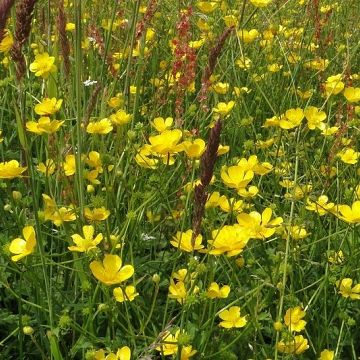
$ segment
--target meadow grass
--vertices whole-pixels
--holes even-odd
[[[167,0],[130,1],[90,0],[4,0],[0,5],[0,202],[0,270],[0,359],[144,359],[319,359],[359,359],[360,281],[359,271],[360,178],[360,89],[359,85],[360,9],[356,0],[221,0],[192,2]]]

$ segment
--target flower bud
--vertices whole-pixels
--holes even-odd
[[[22,196],[21,192],[17,191],[13,190],[15,191],[12,191],[12,196],[15,201],[17,201],[21,200]]]
[[[23,333],[26,335],[32,335],[34,333],[34,329],[30,326],[24,326],[23,329]]]

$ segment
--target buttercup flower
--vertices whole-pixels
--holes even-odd
[[[172,117],[168,117],[165,119],[162,117],[156,117],[158,118],[154,118],[154,119],[151,123],[152,126],[160,133],[166,130],[170,129],[173,124],[173,119]]]
[[[237,224],[233,225],[234,226],[226,225],[220,229],[212,231],[212,240],[208,240],[209,248],[208,253],[212,255],[220,255],[225,253],[229,257],[235,256],[241,253],[248,242],[250,238],[250,233],[245,229]]]
[[[233,101],[231,101],[227,103],[222,102],[218,103],[217,106],[212,109],[214,113],[218,113],[220,115],[224,117],[228,115],[233,108],[235,104],[235,102]]]
[[[12,241],[8,250],[12,253],[17,255],[12,256],[11,259],[12,261],[16,262],[26,256],[34,252],[34,249],[36,245],[36,235],[33,226],[27,226],[25,227],[24,227],[22,232],[24,238],[17,238]]]
[[[352,205],[351,207],[347,205],[339,205],[338,208],[339,213],[339,218],[344,221],[349,223],[354,224],[360,223],[360,201],[355,201]]]
[[[86,132],[92,134],[99,134],[104,135],[110,133],[113,129],[113,127],[110,120],[106,118],[103,119],[99,121],[91,122],[90,121],[86,128]]]
[[[54,96],[53,98],[45,98],[39,103],[35,105],[34,110],[36,114],[43,116],[48,116],[56,113],[61,107],[63,100],[61,99],[57,100]]]
[[[173,246],[177,248],[186,252],[190,252],[201,249],[205,246],[202,245],[202,236],[200,233],[194,240],[194,244],[192,244],[193,231],[191,229],[184,232],[177,232],[176,234],[170,242]]]
[[[158,346],[156,348],[157,351],[161,352],[162,355],[167,356],[176,354],[178,350],[177,340],[180,333],[179,329],[175,334],[176,335],[172,335],[169,331],[166,331],[161,339],[162,343]]]
[[[305,339],[302,335],[296,335],[293,340],[289,341],[286,341],[282,340],[276,344],[279,351],[285,353],[298,355],[302,353],[308,349],[309,348],[308,341],[309,340]]]
[[[227,329],[234,328],[241,328],[245,326],[247,322],[246,317],[246,316],[241,317],[240,312],[241,308],[237,306],[233,306],[228,309],[229,310],[224,310],[220,312],[218,316],[224,321],[219,322],[221,323],[218,325]]]
[[[24,167],[20,167],[19,162],[15,160],[11,160],[7,162],[1,162],[0,165],[0,179],[12,179],[17,177],[21,177],[21,174],[28,168]]]
[[[130,265],[126,265],[122,267],[122,260],[118,255],[114,255],[106,254],[102,262],[98,261],[94,261],[90,263],[90,268],[95,278],[107,285],[112,285],[117,284],[123,282],[128,279],[132,276],[134,272],[134,268]]]
[[[304,117],[304,112],[301,108],[298,108],[294,109],[290,109],[285,112],[285,115],[280,116],[279,126],[283,129],[292,129],[300,125]]]
[[[76,168],[75,155],[71,154],[70,155],[66,155],[65,160],[62,165],[66,176],[71,176],[75,174],[76,170]]]
[[[127,113],[123,110],[118,110],[116,113],[111,115],[110,118],[113,123],[117,125],[124,125],[130,122],[132,118],[132,115]]]
[[[37,167],[36,167],[38,171],[42,173],[46,176],[48,176],[52,175],[55,171],[56,167],[55,162],[51,159],[47,159],[44,164],[43,162],[39,163]]]
[[[348,87],[344,89],[344,96],[348,102],[352,103],[359,102],[360,100],[360,88]]]
[[[259,239],[264,239],[272,236],[275,232],[277,227],[278,227],[283,223],[283,219],[281,217],[277,217],[271,220],[272,212],[271,208],[267,208],[260,214],[255,211],[251,212],[250,214],[242,213],[237,216],[237,220],[239,225],[243,227],[249,231],[252,237]]]
[[[175,299],[181,304],[183,304],[187,296],[187,291],[185,285],[186,284],[182,281],[178,281],[176,282],[172,279],[170,280],[169,293],[169,298]]]
[[[327,96],[339,94],[344,88],[344,82],[341,81],[342,77],[341,73],[336,75],[328,77],[325,83],[325,91]]]
[[[221,177],[225,185],[226,185],[231,188],[237,189],[238,190],[244,188],[250,183],[254,176],[254,172],[251,170],[247,171],[243,171],[245,170],[240,166],[238,165],[236,166],[231,166],[227,168],[226,167],[222,169],[221,173]]]
[[[323,130],[325,129],[326,125],[323,121],[326,120],[326,113],[313,106],[309,106],[304,109],[304,113],[306,118],[308,122],[307,125],[310,130],[314,130],[316,128]]]
[[[84,214],[85,218],[89,221],[102,221],[106,220],[109,216],[110,215],[110,211],[105,208],[106,207],[95,208],[91,210],[90,208],[86,207],[84,210]]]
[[[333,360],[335,355],[335,352],[331,350],[326,349],[321,352],[319,360]]]
[[[95,352],[95,356],[94,360],[130,360],[131,358],[131,351],[129,347],[128,346],[124,346],[124,347],[118,349],[116,353],[111,353],[113,352],[107,353],[109,354],[105,356],[106,352],[102,349]]]
[[[71,251],[83,252],[87,252],[91,250],[96,248],[98,244],[102,241],[103,237],[102,233],[97,234],[95,238],[94,237],[94,227],[91,225],[87,226],[83,226],[83,231],[84,237],[83,237],[78,234],[73,234],[71,237],[76,245],[77,246],[71,246],[67,248]]]
[[[345,278],[340,281],[336,281],[336,285],[338,288],[339,293],[345,298],[349,298],[353,300],[360,300],[360,284],[357,284],[352,287],[353,281],[351,278]]]
[[[250,0],[251,3],[255,6],[260,8],[268,6],[271,2],[273,0]]]
[[[178,147],[178,143],[182,136],[182,131],[178,129],[173,130],[164,130],[161,134],[149,137],[149,141],[151,145],[150,148],[151,151],[162,155],[166,155],[176,153],[179,151]]]
[[[305,316],[306,312],[300,308],[302,307],[296,306],[298,307],[288,309],[284,317],[284,322],[287,327],[288,327],[290,332],[300,332],[304,329],[306,325],[306,321],[305,321],[301,319]]]
[[[209,287],[206,293],[206,294],[210,299],[221,298],[227,298],[230,292],[230,286],[226,285],[225,285],[220,288],[218,284],[216,282],[212,282]]]
[[[360,152],[358,152],[351,148],[345,148],[336,155],[342,160],[340,161],[342,161],[347,164],[353,165],[357,163],[360,157]]]
[[[32,132],[39,135],[56,133],[55,132],[63,125],[64,121],[54,120],[50,120],[50,118],[48,117],[42,117],[37,121],[39,122],[33,121],[29,121],[26,123],[26,127],[28,131]]]
[[[204,153],[206,144],[204,140],[200,139],[196,139],[193,141],[185,141],[180,144],[180,148],[182,148],[188,157],[193,158],[198,158]]]
[[[325,195],[321,195],[316,202],[313,202],[308,199],[307,200],[307,204],[306,209],[308,210],[317,212],[320,216],[322,216],[329,213],[330,212],[334,211],[335,205],[334,203],[328,203],[329,198]]]
[[[49,55],[49,54],[45,52],[36,55],[35,58],[34,62],[30,64],[30,71],[35,73],[35,76],[40,76],[46,79],[49,75],[50,73],[54,73],[57,69],[55,65],[54,66],[55,58],[55,57]]]
[[[4,35],[1,42],[0,43],[0,53],[6,53],[10,51],[12,47],[14,42],[12,34],[8,31],[10,30],[5,30]]]
[[[121,287],[114,288],[113,292],[114,298],[115,296],[116,301],[121,303],[127,301],[134,301],[132,300],[136,299],[134,298],[140,294],[136,292],[136,290],[135,286],[129,285],[128,287],[127,285],[124,291]]]

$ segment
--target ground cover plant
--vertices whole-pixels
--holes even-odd
[[[0,359],[183,359],[358,359],[360,355],[360,263],[359,230],[360,218],[360,141],[359,3],[352,0],[222,0],[207,1],[139,0],[0,0],[0,244]]]

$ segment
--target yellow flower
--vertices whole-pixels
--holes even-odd
[[[205,141],[199,138],[192,141],[186,141],[182,142],[179,146],[179,148],[184,150],[187,156],[191,158],[198,158],[204,153],[206,144],[205,145]]]
[[[224,321],[219,322],[221,323],[218,325],[227,329],[234,328],[241,328],[245,326],[247,322],[246,317],[246,316],[241,317],[240,312],[241,311],[240,307],[236,306],[231,306],[228,310],[224,310],[220,312],[218,316]]]
[[[226,285],[225,285],[220,288],[218,284],[216,282],[212,282],[209,287],[206,293],[207,297],[211,298],[209,299],[222,298],[227,298],[230,292],[230,286]]]
[[[242,188],[238,190],[238,194],[242,197],[246,198],[250,198],[254,197],[259,193],[259,189],[255,186],[249,186],[249,188],[248,189],[244,188]]]
[[[242,213],[237,216],[237,221],[241,227],[245,228],[249,232],[251,237],[259,239],[264,239],[272,236],[275,232],[277,227],[278,227],[283,223],[283,219],[281,217],[277,217],[271,220],[272,214],[272,208],[267,208],[260,214],[254,211],[249,213]]]
[[[55,162],[51,159],[47,159],[44,164],[43,162],[42,162],[38,164],[37,169],[38,171],[42,173],[46,176],[48,176],[52,175],[55,171],[56,165],[55,167]]]
[[[125,346],[123,347],[118,349],[116,353],[116,354],[111,352],[106,356],[105,357],[105,352],[103,349],[96,351],[94,360],[130,360],[131,356],[131,351],[129,347]]]
[[[319,360],[333,360],[335,355],[334,351],[326,349],[321,352]]]
[[[223,95],[227,93],[228,92],[230,87],[229,83],[226,83],[218,82],[214,84],[211,87],[215,92],[219,94],[223,94]]]
[[[206,210],[208,208],[214,208],[218,206],[219,204],[220,197],[220,193],[218,192],[215,192],[211,193],[206,202],[205,206]]]
[[[76,220],[76,215],[73,207],[62,207],[56,210],[51,214],[48,213],[46,217],[44,218],[47,220],[51,220],[57,226],[59,226],[63,224],[63,222],[70,222]]]
[[[9,31],[10,30],[5,30],[3,39],[2,40],[0,43],[0,52],[2,53],[6,53],[10,51],[13,45],[14,41],[12,35]]]
[[[156,350],[160,352],[163,356],[167,356],[176,354],[178,350],[178,344],[177,346],[178,337],[180,333],[179,329],[175,334],[176,335],[173,335],[168,331],[165,332],[161,339],[161,343],[160,345],[156,347]]]
[[[151,145],[150,148],[151,151],[162,155],[166,155],[176,153],[179,151],[178,147],[178,143],[182,136],[182,131],[178,129],[173,130],[164,130],[161,134],[149,137],[149,141]]]
[[[107,285],[112,285],[117,284],[123,282],[128,279],[132,276],[134,272],[134,268],[130,265],[126,265],[122,267],[122,260],[118,255],[114,255],[106,254],[104,257],[103,262],[98,261],[94,261],[90,263],[90,268],[95,278]]]
[[[105,208],[106,207],[95,208],[91,210],[90,208],[86,207],[84,210],[84,214],[85,218],[89,221],[102,221],[106,220],[109,216],[110,215],[110,211]]]
[[[165,119],[162,117],[156,117],[158,118],[154,118],[154,119],[151,123],[152,126],[160,133],[166,130],[170,129],[173,123],[173,119],[172,117],[168,117]]]
[[[244,170],[241,166],[237,165],[238,166],[234,166],[228,167],[229,168],[224,167],[221,172],[221,177],[225,185],[226,185],[231,188],[238,190],[247,186],[253,178],[255,173],[251,170],[247,171],[244,171]]]
[[[304,111],[300,108],[292,109],[294,108],[287,110],[284,115],[282,115],[279,121],[279,124],[280,128],[285,129],[292,129],[300,125],[304,117]]]
[[[325,83],[325,91],[327,96],[339,94],[344,88],[345,85],[344,84],[341,80],[342,76],[341,74],[339,74],[332,76],[328,77]]]
[[[202,245],[202,235],[200,234],[194,239],[194,243],[192,244],[193,231],[191,229],[184,232],[177,232],[176,234],[170,242],[173,246],[177,248],[186,252],[190,252],[201,249],[205,246]]]
[[[155,169],[157,166],[159,160],[157,159],[156,159],[148,157],[152,155],[151,149],[150,151],[151,146],[147,144],[146,144],[142,147],[141,147],[135,157],[135,160],[138,165],[145,168],[151,169]]]
[[[26,126],[27,130],[34,133],[39,135],[56,133],[55,132],[63,125],[64,121],[54,120],[51,121],[49,117],[40,117],[38,121],[39,122],[34,121],[30,121],[26,122]]]
[[[95,151],[91,151],[88,155],[88,156],[85,160],[86,164],[90,167],[94,168],[100,173],[104,172],[103,171],[102,165],[101,158],[99,153]]]
[[[34,252],[34,250],[36,243],[36,235],[33,226],[25,226],[22,231],[24,239],[20,238],[13,239],[11,243],[10,242],[9,251],[12,253],[17,255],[12,256],[11,259],[12,261],[16,262],[22,258]]]
[[[251,3],[255,6],[260,8],[268,6],[271,2],[273,0],[250,0]]]
[[[305,228],[297,225],[293,225],[291,226],[285,226],[284,228],[284,232],[282,236],[283,239],[287,239],[288,235],[293,239],[296,240],[298,240],[306,238],[309,234]]]
[[[212,109],[214,113],[218,113],[220,115],[224,117],[228,115],[233,108],[235,104],[235,102],[233,101],[231,101],[227,103],[223,102],[218,103],[217,106]]]
[[[328,262],[331,264],[342,264],[345,258],[344,254],[342,250],[338,250],[340,251],[333,251],[329,254],[328,258]]]
[[[305,339],[302,335],[296,335],[293,340],[287,341],[282,340],[276,344],[279,351],[285,353],[298,355],[302,353],[308,349],[309,348],[308,341],[309,340]]]
[[[338,208],[339,214],[340,212],[339,218],[344,221],[353,224],[360,223],[360,201],[355,201],[350,208],[350,206],[346,205],[339,205]]]
[[[205,14],[209,14],[213,12],[218,6],[219,5],[217,2],[213,1],[200,1],[196,3],[197,8],[203,13]]]
[[[347,101],[351,103],[358,102],[360,101],[360,88],[348,87],[344,89],[344,96],[347,100]]]
[[[65,30],[67,31],[71,31],[75,30],[76,27],[74,23],[68,22],[70,23],[66,23]]]
[[[223,195],[219,198],[218,205],[221,209],[223,211],[227,213],[234,212],[242,212],[244,204],[245,203],[241,200],[236,200],[235,198],[231,198],[229,199],[224,195]]]
[[[62,165],[66,176],[71,176],[75,174],[76,170],[76,168],[75,155],[71,154],[70,155],[66,155],[65,160]]]
[[[87,252],[93,249],[96,249],[97,245],[103,240],[103,236],[102,233],[97,234],[95,238],[94,237],[94,228],[92,225],[86,226],[86,225],[82,227],[83,231],[84,237],[82,237],[78,234],[73,234],[71,237],[76,245],[77,246],[71,246],[67,248],[71,251],[82,252]]]
[[[344,162],[344,163],[352,165],[357,163],[359,159],[360,155],[360,152],[356,152],[354,149],[350,148],[346,148],[342,150],[336,155]]]
[[[96,185],[100,184],[101,183],[100,180],[97,179],[97,177],[99,174],[100,173],[96,170],[92,170],[90,171],[88,170],[84,170],[83,174],[84,178],[90,182],[91,184]]]
[[[54,73],[57,69],[55,65],[54,66],[55,58],[56,57],[50,56],[47,52],[35,55],[35,59],[33,63],[30,64],[30,71],[35,73],[35,76],[40,76],[46,79],[49,75],[50,73]]]
[[[269,163],[265,162],[264,163],[260,163],[256,155],[251,155],[248,159],[244,158],[242,158],[238,161],[237,165],[242,169],[245,171],[249,171],[250,170],[254,172],[254,174],[260,175],[264,175],[268,173],[272,170],[273,166]]]
[[[214,255],[220,255],[225,253],[229,257],[235,256],[241,253],[248,242],[250,238],[250,234],[247,230],[236,224],[232,226],[226,225],[219,229],[212,231],[212,240],[208,240],[209,248],[209,254]]]
[[[316,202],[311,202],[308,198],[307,200],[307,204],[306,209],[308,210],[317,212],[320,216],[322,216],[329,213],[329,212],[333,212],[335,209],[335,204],[333,203],[328,203],[328,197],[325,195],[321,195]]]
[[[134,301],[132,300],[136,299],[134,298],[140,294],[136,292],[136,290],[135,286],[129,285],[128,287],[127,285],[124,291],[121,287],[114,288],[113,292],[114,298],[115,296],[116,301],[121,303],[127,301]]]
[[[255,29],[251,29],[250,31],[242,29],[242,30],[237,31],[237,34],[241,40],[245,43],[250,43],[254,41],[259,35],[259,32]]]
[[[326,120],[326,114],[324,111],[320,111],[318,108],[311,106],[304,108],[304,113],[306,118],[308,122],[307,125],[310,130],[315,130],[313,129],[317,128],[324,131],[326,124],[323,123],[324,120]]]
[[[170,280],[169,293],[169,298],[175,299],[181,304],[183,304],[187,296],[187,291],[185,285],[186,284],[182,281],[178,281],[176,282],[172,279]]]
[[[288,309],[285,314],[284,319],[285,324],[289,329],[290,332],[300,332],[305,329],[306,323],[307,322],[301,319],[305,316],[306,312],[300,308],[302,307],[296,306],[298,307]]]
[[[53,98],[44,98],[40,103],[35,105],[34,109],[35,113],[41,116],[46,116],[54,114],[59,110],[62,104],[63,100],[61,99],[57,100],[54,96]]]
[[[110,117],[111,121],[117,125],[124,125],[130,122],[132,118],[132,115],[127,113],[126,112],[126,111],[119,109],[116,113],[111,115]]]
[[[191,357],[197,353],[197,351],[192,349],[192,346],[190,345],[186,346],[183,346],[181,352],[180,360],[187,360]]]
[[[104,135],[110,133],[113,129],[113,127],[110,120],[107,118],[105,118],[99,121],[91,122],[90,121],[86,128],[86,132],[92,134],[99,134]]]
[[[345,278],[340,281],[336,281],[336,285],[338,288],[339,293],[345,298],[349,298],[353,300],[360,300],[360,284],[357,284],[352,287],[353,281],[351,278]]]
[[[123,103],[124,102],[122,94],[118,93],[115,97],[110,98],[107,103],[111,108],[116,108],[120,107]]]
[[[20,167],[19,162],[15,160],[11,160],[7,162],[1,162],[0,165],[0,179],[11,179],[22,176],[21,174],[28,168],[24,167]]]

